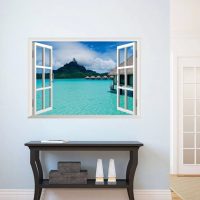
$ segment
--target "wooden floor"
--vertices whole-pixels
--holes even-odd
[[[172,199],[175,200],[200,200],[200,177],[184,177],[176,176],[172,175],[174,176],[170,176],[170,188],[172,192]]]
[[[175,192],[171,191],[172,199],[173,200],[182,200]]]

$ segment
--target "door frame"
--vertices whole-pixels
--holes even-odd
[[[200,164],[195,164],[196,160],[196,149],[197,151],[196,142],[196,135],[198,134],[196,128],[196,116],[197,118],[196,109],[196,101],[194,105],[195,109],[193,117],[195,118],[194,123],[194,133],[190,133],[195,135],[194,136],[194,164],[184,164],[183,158],[184,154],[184,134],[183,123],[184,116],[186,117],[189,115],[184,115],[183,108],[183,103],[184,99],[191,99],[189,98],[184,98],[183,92],[183,88],[184,84],[191,84],[191,83],[184,82],[183,76],[184,72],[184,68],[193,68],[193,69],[195,73],[198,67],[199,70],[199,65],[196,65],[196,63],[200,63],[200,57],[189,56],[185,57],[179,57],[178,62],[178,105],[178,133],[178,164],[177,168],[178,170],[178,174],[199,175],[200,175]],[[195,78],[195,82],[193,83],[192,84],[195,84],[195,98],[192,100],[197,100],[197,93],[196,88],[197,86],[196,77]],[[190,148],[185,148],[186,149],[192,149]]]
[[[178,154],[179,146],[178,133],[179,129],[178,116],[179,111],[178,104],[179,99],[178,94],[178,65],[179,59],[183,58],[192,57],[200,57],[200,46],[198,45],[200,41],[200,37],[198,37],[191,35],[177,34],[173,34],[175,35],[172,35],[170,39],[171,39],[170,44],[171,42],[170,55],[170,174],[177,174],[181,175],[178,170]]]

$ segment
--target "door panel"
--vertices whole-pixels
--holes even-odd
[[[179,151],[178,155],[179,159],[178,168],[178,174],[200,174],[200,114],[200,71],[200,58],[195,57],[187,58],[180,58],[179,61]]]

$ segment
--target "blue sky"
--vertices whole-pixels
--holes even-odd
[[[131,42],[133,41],[125,41],[127,42],[119,41],[86,41],[82,42],[54,41],[42,41],[38,42],[41,43],[53,46],[53,51],[54,69],[61,67],[66,63],[70,62],[74,58],[76,59],[78,63],[84,66],[88,69],[93,70],[100,73],[109,72],[115,67],[116,67],[116,52],[117,46],[124,44],[126,44]]]

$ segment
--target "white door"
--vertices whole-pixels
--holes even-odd
[[[136,61],[137,55],[136,57],[137,43],[135,42],[131,43],[130,43],[123,45],[121,45],[117,47],[117,110],[130,114],[137,114],[137,75],[136,77],[137,71],[137,59]]]
[[[43,113],[52,110],[53,106],[53,84],[52,80],[53,72],[53,60],[52,58],[53,54],[53,50],[52,46],[47,45],[35,42],[33,44],[33,114],[35,115]]]
[[[196,57],[189,57],[187,58],[180,58],[178,63],[179,67],[179,115],[179,147],[178,158],[179,156],[178,173],[181,174],[200,174],[200,58]]]

